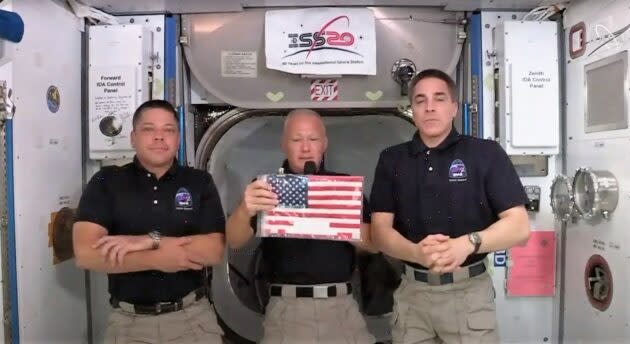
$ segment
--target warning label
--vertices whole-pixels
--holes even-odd
[[[221,51],[221,67],[222,77],[227,78],[257,78],[257,51]]]

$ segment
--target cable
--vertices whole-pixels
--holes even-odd
[[[612,37],[601,44],[588,54],[587,56],[591,56],[593,54],[601,48],[610,42],[617,39],[617,37],[618,37],[630,28],[630,24],[629,24],[624,27],[612,33]]]
[[[529,20],[536,21],[541,21],[549,19],[553,15],[565,9],[564,1],[553,5],[536,7],[524,16],[522,20],[525,21]]]
[[[462,21],[465,21],[465,19],[453,18],[434,19],[432,18],[415,18],[411,15],[408,17],[402,17],[380,18],[375,18],[375,20],[380,21],[404,21],[425,22],[429,23],[450,24],[462,24]]]
[[[547,6],[540,6],[542,7],[537,7],[532,10],[526,14],[523,18],[523,20],[529,20],[529,17],[535,14],[539,14],[542,11],[547,9]]]

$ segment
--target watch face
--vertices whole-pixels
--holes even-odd
[[[478,234],[478,233],[474,232],[476,233],[470,233],[469,238],[470,241],[475,245],[479,244],[480,242],[480,238]]]

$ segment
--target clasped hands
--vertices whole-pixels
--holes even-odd
[[[444,273],[453,272],[459,269],[469,255],[473,253],[474,249],[473,245],[468,239],[466,235],[455,238],[451,238],[445,235],[439,234],[434,234],[426,237],[414,246],[414,261],[419,264],[427,268],[433,273],[439,274]]]

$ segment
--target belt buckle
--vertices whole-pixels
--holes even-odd
[[[438,286],[442,284],[441,281],[440,275],[438,274],[431,273],[427,273],[427,284],[433,286]]]
[[[328,298],[328,286],[314,286],[313,289],[313,298],[319,299]]]
[[[168,306],[174,306],[174,310],[172,311],[178,311],[179,306],[178,303],[168,302],[159,302],[155,304],[156,310],[156,314],[160,314],[164,312],[167,312],[168,308]]]

